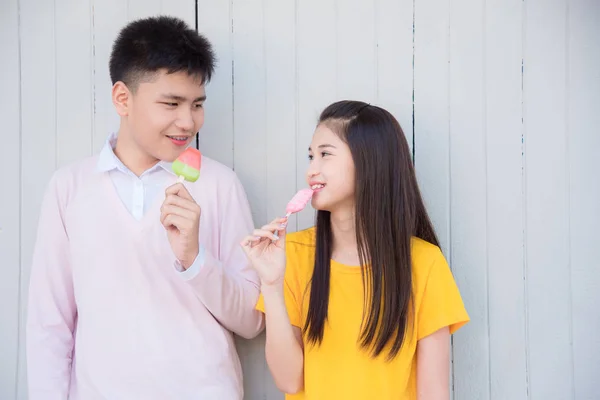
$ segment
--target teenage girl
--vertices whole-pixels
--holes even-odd
[[[387,110],[356,101],[341,101],[331,105],[322,112],[308,152],[310,163],[306,176],[308,185],[314,189],[312,205],[317,211],[316,227],[286,235],[286,218],[279,218],[255,231],[241,243],[261,281],[261,296],[256,307],[266,315],[266,359],[277,386],[293,399],[399,399],[440,400],[449,398],[449,357],[450,335],[470,320],[421,198],[407,142],[398,121]]]

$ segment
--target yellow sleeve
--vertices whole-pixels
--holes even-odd
[[[297,297],[292,288],[298,286],[293,283],[295,282],[290,282],[291,276],[291,271],[286,270],[286,275],[284,279],[284,298],[289,319],[292,325],[302,328],[301,314],[299,302],[297,301]],[[259,297],[255,308],[261,312],[265,313],[265,309],[264,300],[262,292]]]
[[[467,323],[470,319],[464,305],[458,288],[456,284],[451,271],[441,251],[438,251],[432,264],[426,279],[417,316],[417,341],[431,334],[444,327],[448,326],[451,334]]]

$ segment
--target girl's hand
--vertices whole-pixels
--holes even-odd
[[[285,250],[285,238],[287,218],[278,218],[259,229],[254,230],[253,235],[246,237],[241,244],[253,267],[257,272],[261,281],[261,286],[265,287],[282,285],[284,279],[286,259]],[[274,232],[278,233],[275,236]]]

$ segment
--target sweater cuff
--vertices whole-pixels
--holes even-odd
[[[197,276],[205,261],[205,248],[202,246],[199,247],[199,252],[195,260],[189,268],[186,271],[178,260],[175,261],[175,268],[178,272],[178,274],[183,280],[188,281],[192,279]]]

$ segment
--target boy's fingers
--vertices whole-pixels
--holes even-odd
[[[169,205],[163,205],[161,208],[161,214],[167,215],[172,214],[180,216],[190,220],[192,220],[197,217],[196,216],[193,212],[188,209],[183,208],[175,205],[167,204]]]
[[[174,194],[167,194],[163,204],[170,204],[178,206],[195,212],[199,210],[199,206],[193,199],[191,200],[182,197]]]
[[[187,223],[187,219],[184,218],[180,216],[173,214],[165,214],[164,218],[161,218],[161,221],[164,227],[167,228],[173,226],[180,230],[185,227],[186,227]]]
[[[170,186],[165,190],[165,194],[168,196],[169,194],[179,196],[188,200],[194,200],[190,193],[182,183],[177,183],[175,184]]]

